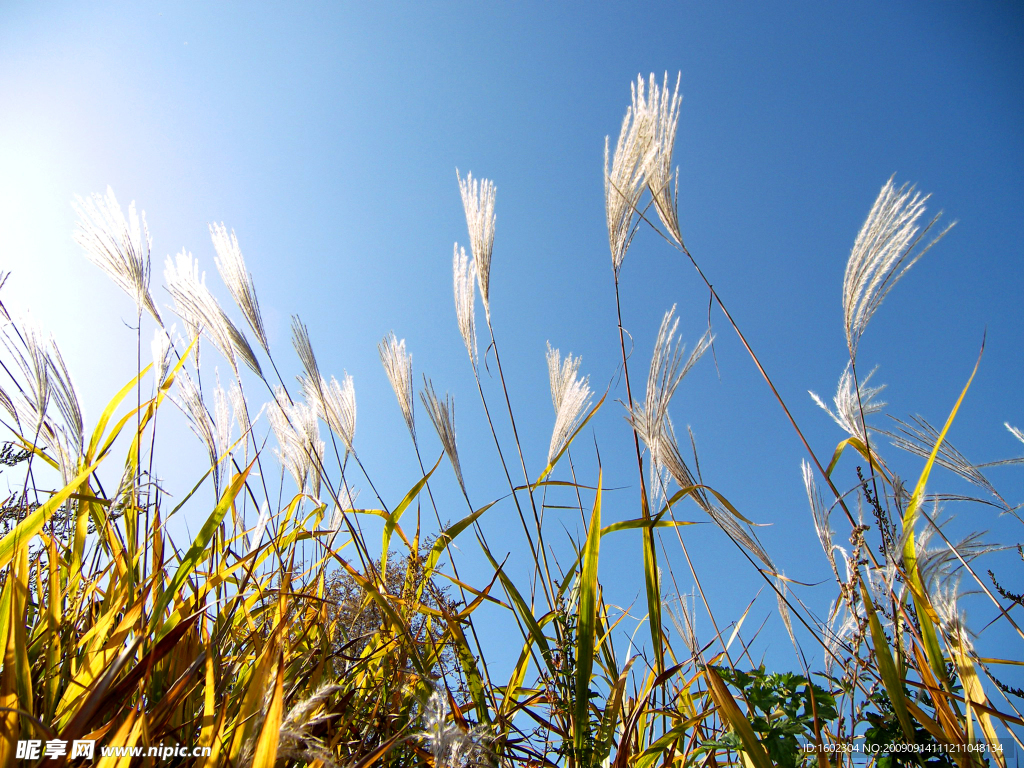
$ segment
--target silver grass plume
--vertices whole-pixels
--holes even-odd
[[[236,421],[238,422],[242,436],[248,435],[252,428],[252,423],[245,398],[240,384],[236,379],[231,385],[228,392],[232,408],[232,412]]]
[[[650,366],[645,397],[643,405],[635,403],[629,414],[628,419],[644,440],[653,456],[659,456],[658,442],[663,433],[670,403],[676,389],[688,372],[710,346],[714,338],[706,332],[684,363],[685,346],[682,341],[675,338],[679,322],[674,316],[675,309],[674,305],[665,315],[660,326]]]
[[[317,411],[316,407],[307,403],[291,401],[282,386],[275,390],[275,401],[267,406],[267,416],[279,445],[277,453],[282,465],[292,476],[300,492],[307,492],[318,498],[320,490],[320,471],[325,444],[320,438]]]
[[[471,768],[490,765],[489,751],[485,743],[488,736],[487,726],[479,725],[467,731],[448,719],[448,704],[444,695],[436,689],[431,695],[424,708],[424,730],[415,734],[424,740],[432,755],[434,768]]]
[[[251,347],[242,333],[225,314],[205,283],[205,273],[200,274],[198,264],[189,252],[181,250],[173,261],[168,257],[165,269],[165,279],[168,290],[175,304],[175,310],[185,323],[188,331],[193,337],[202,329],[217,349],[233,367],[237,370],[236,355],[258,375],[262,375],[259,364]]]
[[[684,594],[662,601],[667,610],[672,622],[685,645],[694,658],[699,654],[700,648],[695,629],[696,625],[695,595],[689,594]]]
[[[1024,443],[1024,433],[1018,428],[1011,425],[1007,422],[1004,422],[1004,425],[1010,433],[1014,435],[1017,439]]]
[[[359,490],[348,485],[348,482],[343,482],[336,497],[338,502],[331,517],[330,530],[334,532],[339,531],[344,520],[346,513],[354,510],[357,499],[359,495]]]
[[[4,330],[3,341],[19,370],[25,388],[9,397],[16,408],[10,412],[27,440],[31,440],[44,421],[52,393],[49,356],[49,344],[42,331],[32,320],[25,316],[19,323],[11,322]]]
[[[73,207],[79,218],[74,240],[85,250],[87,258],[107,274],[113,282],[133,299],[140,311],[147,310],[158,323],[163,324],[150,291],[151,261],[151,241],[144,213],[137,215],[134,200],[129,206],[129,214],[127,220],[109,185],[105,196],[94,194],[84,199],[77,196]]]
[[[470,358],[472,366],[476,371],[478,358],[475,322],[475,292],[476,264],[468,258],[464,248],[460,249],[457,243],[454,250],[453,265],[453,275],[454,297],[459,330]]]
[[[834,413],[815,392],[808,391],[816,403],[847,433],[867,444],[867,430],[864,417],[881,411],[887,404],[874,399],[887,386],[869,387],[869,381],[877,369],[873,369],[859,384],[858,388],[854,388],[854,377],[849,363],[841,375],[833,401],[836,409]]]
[[[412,378],[412,355],[406,352],[405,340],[398,341],[395,335],[392,331],[378,346],[381,361],[388,379],[399,403],[403,417],[415,443],[416,437],[414,415],[414,392]]]
[[[27,316],[17,324],[5,314],[9,321],[2,334],[3,342],[14,361],[24,386],[19,385],[10,393],[0,391],[0,403],[7,410],[24,439],[44,447],[57,463],[64,481],[69,483],[78,470],[79,461],[84,451],[84,421],[78,395],[62,357],[52,337],[46,336]],[[58,424],[47,414],[51,402],[56,405],[63,424]]]
[[[174,327],[169,331],[159,325],[154,331],[154,335],[150,345],[154,368],[154,376],[157,387],[162,385],[170,369],[172,345],[171,339],[169,334],[174,331]]]
[[[250,533],[248,539],[248,545],[247,554],[250,554],[258,548],[261,542],[269,522],[270,514],[270,508],[268,502],[264,501],[256,524]]]
[[[948,226],[926,245],[921,246],[924,237],[938,222],[941,212],[921,229],[919,221],[925,210],[925,202],[930,198],[915,191],[915,187],[904,184],[897,189],[891,177],[883,187],[857,237],[846,267],[843,288],[844,324],[851,358],[856,358],[859,341],[870,319],[888,293],[912,265],[949,231],[953,224]]]
[[[461,488],[465,494],[465,486],[458,454],[456,439],[455,424],[454,402],[447,392],[443,403],[435,392],[431,381],[424,376],[424,388],[420,395],[429,417],[436,431],[444,449],[452,465]]]
[[[278,757],[288,762],[320,763],[325,768],[338,768],[335,757],[328,744],[321,738],[314,735],[314,731],[328,724],[336,715],[322,706],[334,695],[344,690],[342,686],[334,684],[326,684],[319,687],[310,697],[295,704],[283,719],[279,731]]]
[[[51,338],[48,358],[53,395],[53,400],[61,414],[69,447],[72,453],[71,458],[76,460],[84,454],[85,440],[84,418],[78,394],[62,356],[54,340]]]
[[[208,410],[197,386],[187,371],[182,370],[176,378],[178,397],[171,399],[187,417],[191,428],[207,449],[216,494],[219,499],[223,479],[227,466],[227,459],[221,460],[229,444],[231,424],[231,418],[223,391],[218,384],[214,394],[215,404],[213,414]]]
[[[292,334],[293,344],[306,372],[306,378],[300,379],[306,400],[315,406],[317,413],[328,425],[330,429],[342,439],[347,451],[355,453],[353,445],[356,422],[356,402],[352,378],[347,372],[341,385],[333,376],[329,384],[321,375],[306,327],[296,315],[292,318]]]
[[[211,237],[217,254],[215,263],[221,276],[233,299],[239,308],[263,349],[269,354],[269,346],[251,274],[248,272],[234,230],[229,234],[224,224],[215,224],[210,224]]]
[[[841,547],[834,544],[833,539],[834,532],[830,524],[830,515],[832,510],[826,507],[816,484],[812,467],[806,460],[801,460],[802,474],[815,527],[820,543],[838,582],[843,582],[838,570],[835,558],[835,551],[839,550],[845,557],[847,552]]]
[[[613,269],[616,280],[635,231],[634,223],[638,207],[644,188],[643,161],[648,144],[649,124],[645,103],[643,77],[638,77],[637,82],[631,85],[632,103],[625,114],[614,152],[610,155],[610,139],[606,136],[604,165],[606,218]]]
[[[1004,547],[982,541],[986,531],[972,531],[956,542],[947,542],[939,531],[950,522],[951,518],[940,521],[936,520],[938,505],[936,503],[936,514],[930,515],[921,510],[926,524],[914,541],[916,561],[922,583],[929,594],[937,594],[941,587],[960,575],[963,567],[961,559],[968,564],[983,555],[998,551]],[[909,535],[909,527],[901,539],[899,546],[901,551]]]
[[[489,277],[496,221],[495,210],[496,187],[492,181],[485,179],[475,180],[469,172],[464,181],[456,171],[466,217],[472,253],[477,270],[477,277],[487,320],[490,324],[489,297]]]
[[[314,386],[309,379],[302,379],[303,392],[308,402],[315,404],[318,414],[328,425],[332,431],[340,437],[347,451],[354,453],[354,436],[356,428],[356,401],[352,376],[346,373],[341,384],[332,376],[330,383],[320,377],[319,386]]]
[[[682,240],[678,219],[678,168],[675,175],[675,186],[673,190],[672,159],[682,98],[679,93],[681,72],[677,79],[674,91],[670,97],[668,89],[668,75],[666,71],[663,85],[660,89],[652,72],[650,79],[650,94],[645,106],[649,127],[646,135],[649,142],[642,161],[644,178],[657,210],[659,217],[671,236],[681,245]]]
[[[913,425],[894,417],[890,417],[898,426],[900,434],[885,432],[895,447],[923,458],[929,458],[939,437],[939,431],[930,423],[920,416],[912,416]],[[993,485],[981,471],[978,466],[973,464],[957,449],[948,440],[944,439],[936,456],[935,463],[945,468],[978,487],[986,491],[1005,505],[1006,503]]]
[[[581,358],[568,355],[561,361],[559,349],[553,349],[548,342],[547,349],[547,359],[552,401],[556,414],[556,418],[549,447],[548,462],[550,464],[566,444],[569,438],[578,427],[592,400],[588,377],[584,378],[576,378]]]

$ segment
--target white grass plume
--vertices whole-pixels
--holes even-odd
[[[475,180],[470,172],[464,181],[456,171],[466,217],[472,253],[477,270],[477,278],[487,321],[490,322],[489,298],[489,279],[496,219],[495,212],[496,187],[492,181],[485,179]]]
[[[672,159],[682,98],[679,93],[681,72],[677,79],[674,92],[670,96],[668,88],[668,75],[666,71],[663,85],[660,89],[654,75],[650,74],[649,97],[645,105],[649,127],[646,135],[648,142],[642,163],[645,182],[651,194],[660,219],[670,235],[681,245],[682,241],[678,218],[678,168],[675,175],[675,185],[673,189]]]
[[[191,428],[207,449],[216,494],[219,498],[224,475],[227,469],[227,458],[221,460],[230,444],[231,414],[227,404],[227,398],[218,383],[214,393],[214,408],[212,413],[208,410],[197,385],[185,370],[181,370],[175,380],[178,396],[171,399],[187,417]]]
[[[1012,434],[1019,440],[1024,444],[1024,433],[1018,428],[1011,425],[1007,422],[1004,422],[1004,425],[1008,431]]]
[[[924,237],[937,223],[942,213],[936,215],[922,230],[919,223],[929,196],[923,196],[905,184],[897,189],[891,177],[883,187],[857,237],[846,267],[843,288],[844,324],[851,358],[855,360],[859,341],[869,321],[888,293],[914,263],[948,232],[953,224],[948,226],[926,245],[921,246]]]
[[[706,332],[684,363],[685,346],[676,336],[679,320],[674,317],[675,309],[674,305],[664,316],[657,337],[649,371],[645,399],[642,406],[635,402],[628,418],[638,432],[649,437],[656,443],[668,415],[668,408],[676,389],[688,372],[710,346],[713,340],[710,332]],[[656,451],[655,447],[648,443],[652,452]]]
[[[435,689],[429,698],[424,709],[424,729],[415,735],[424,740],[432,756],[434,768],[473,768],[490,764],[489,753],[486,743],[488,732],[486,726],[478,725],[466,731],[448,719],[448,703],[443,693]]]
[[[270,508],[268,502],[264,500],[257,522],[253,529],[249,532],[247,555],[256,550],[260,545],[270,519]]]
[[[447,392],[443,402],[438,397],[430,380],[424,376],[424,388],[420,394],[423,403],[445,451],[452,465],[460,486],[465,494],[465,486],[458,454],[455,427],[454,402]]]
[[[221,276],[233,299],[239,308],[263,349],[269,354],[269,346],[252,278],[247,269],[234,230],[229,234],[224,224],[211,223],[209,227],[211,236],[217,255],[215,263]]]
[[[614,152],[610,155],[610,139],[606,136],[604,165],[606,218],[613,269],[616,281],[636,229],[635,222],[637,211],[644,188],[643,161],[648,144],[649,122],[646,110],[643,78],[638,76],[637,82],[631,85],[632,103],[625,114]]]
[[[460,249],[456,243],[454,251],[453,264],[453,275],[454,297],[459,330],[470,358],[472,366],[476,370],[478,362],[477,344],[475,322],[475,292],[476,264],[468,258],[464,248]]]
[[[356,425],[356,401],[352,377],[346,373],[341,385],[333,376],[328,383],[320,373],[317,361],[311,345],[307,329],[298,316],[293,316],[292,325],[293,344],[305,369],[306,377],[300,379],[306,400],[315,406],[317,414],[326,422],[331,430],[340,437],[347,450],[354,454],[354,437]]]
[[[815,482],[813,467],[805,460],[801,460],[801,466],[803,479],[812,513],[814,525],[820,543],[838,582],[843,582],[838,570],[835,557],[835,551],[839,550],[845,557],[845,549],[833,543],[834,532],[831,527],[830,522],[831,509],[826,507]]]
[[[682,594],[663,601],[671,620],[684,644],[694,658],[700,653],[700,646],[696,634],[696,607],[695,594]]]
[[[137,216],[134,201],[129,206],[129,212],[127,220],[109,185],[105,196],[94,194],[87,198],[76,197],[73,207],[79,218],[74,240],[85,250],[87,258],[107,274],[112,281],[133,299],[140,311],[144,310],[150,313],[158,323],[163,324],[150,291],[151,263],[151,241],[144,213]]]
[[[576,378],[581,358],[568,355],[561,361],[559,349],[553,349],[548,342],[547,349],[547,359],[552,400],[556,414],[556,418],[549,447],[548,461],[549,465],[564,447],[569,438],[577,428],[589,407],[592,399],[589,384],[589,378]]]
[[[168,257],[165,270],[166,286],[175,303],[175,310],[185,323],[189,333],[194,336],[201,328],[221,354],[237,370],[236,355],[258,375],[262,375],[259,364],[251,347],[242,333],[225,314],[205,283],[205,273],[200,274],[198,264],[189,252],[181,250],[173,261]]]
[[[412,355],[407,353],[405,340],[398,341],[395,335],[392,331],[378,346],[381,361],[388,379],[399,403],[404,419],[412,437],[415,443],[416,438],[414,412],[414,392],[412,378]]]
[[[170,331],[158,326],[154,331],[154,335],[150,345],[154,368],[154,378],[157,387],[162,386],[171,366],[171,360],[172,342],[169,334],[174,331],[173,326]]]
[[[341,384],[332,376],[330,381],[323,389],[323,406],[325,419],[334,432],[339,435],[348,450],[354,454],[354,437],[356,429],[356,401],[353,379],[346,371]]]
[[[835,412],[830,409],[816,393],[808,391],[812,398],[842,429],[852,436],[859,438],[866,446],[867,442],[867,429],[864,418],[872,414],[879,412],[888,404],[874,399],[886,386],[871,387],[868,383],[878,368],[873,369],[859,384],[859,397],[854,385],[854,377],[849,363],[841,375],[834,398]]]
[[[359,495],[359,490],[348,485],[348,482],[343,482],[337,496],[337,504],[332,515],[330,526],[330,530],[338,533],[344,520],[346,513],[350,512],[355,509],[356,501]]]
[[[320,439],[317,412],[314,406],[301,402],[291,402],[282,386],[275,390],[275,401],[267,406],[267,416],[279,445],[277,453],[282,465],[292,476],[300,492],[306,492],[315,497],[319,497],[320,485],[320,471],[325,443]]]

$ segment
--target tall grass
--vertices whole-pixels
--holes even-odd
[[[638,80],[615,147],[606,143],[605,195],[618,328],[625,407],[637,464],[631,518],[609,521],[603,510],[604,474],[579,479],[569,448],[610,396],[594,397],[579,358],[547,350],[554,423],[547,456],[529,456],[519,439],[489,298],[497,190],[490,180],[458,177],[471,251],[455,245],[453,283],[457,321],[505,483],[483,504],[470,499],[459,454],[454,403],[425,377],[417,409],[411,354],[393,333],[378,348],[423,475],[401,498],[386,499],[359,455],[353,379],[322,374],[307,327],[295,316],[291,337],[303,369],[291,388],[275,363],[252,279],[235,235],[220,224],[211,225],[217,267],[242,323],[219,304],[190,252],[168,260],[164,280],[185,335],[179,336],[153,298],[149,230],[132,205],[126,218],[112,192],[78,202],[80,245],[155,326],[151,363],[143,365],[143,334],[137,337],[138,371],[89,426],[56,343],[2,307],[5,379],[0,395],[8,437],[0,459],[22,487],[2,505],[0,621],[0,767],[15,765],[18,740],[96,740],[100,745],[209,747],[207,755],[173,758],[181,764],[212,766],[530,765],[601,766],[709,765],[1006,764],[998,748],[1018,741],[1021,692],[1000,679],[1022,659],[979,658],[960,604],[967,587],[984,592],[1007,627],[1024,639],[1011,609],[1023,603],[1016,583],[981,578],[974,561],[995,548],[976,533],[953,543],[932,509],[952,496],[929,490],[936,467],[975,485],[982,497],[954,499],[998,508],[1014,537],[1019,513],[946,438],[971,381],[941,427],[897,421],[891,431],[870,425],[885,406],[858,367],[859,340],[895,283],[948,229],[923,219],[927,197],[887,181],[854,244],[843,285],[844,332],[850,359],[831,406],[814,396],[847,435],[833,450],[816,453],[682,235],[671,168],[680,96],[653,77]],[[816,615],[776,564],[791,553],[769,553],[742,511],[709,485],[681,447],[669,413],[674,392],[712,344],[710,330],[687,352],[672,308],[661,323],[646,381],[630,366],[620,294],[621,267],[639,230],[650,228],[692,265],[808,452],[802,468],[813,524],[836,583],[829,614]],[[795,647],[796,671],[764,669],[735,629],[714,612],[687,551],[683,505],[715,524],[777,598],[779,616]],[[622,657],[623,616],[607,604],[601,579],[601,548],[623,530],[639,530],[648,636]],[[167,409],[184,414],[210,466],[174,507],[153,472]],[[498,504],[514,507],[527,544],[524,581],[490,544],[481,521]],[[491,662],[478,634],[484,602],[522,645],[511,669]],[[216,499],[190,541],[173,542],[167,523],[208,486]],[[580,512],[583,533],[577,540],[544,523],[556,495]],[[497,398],[483,386],[475,302],[478,290],[484,303],[484,342],[497,374]],[[459,570],[460,548],[478,546],[494,576],[473,584]],[[434,500],[446,458],[466,507],[457,515]],[[900,478],[880,449],[885,440],[916,457],[918,477]],[[445,452],[431,465],[420,445],[424,410]],[[680,549],[689,573],[676,574],[659,550]],[[210,370],[210,356],[228,363],[228,388]],[[699,635],[697,614],[708,618],[714,631]],[[102,766],[134,762],[96,753]],[[66,754],[42,762],[60,766],[72,759]],[[807,649],[825,665],[811,670]]]

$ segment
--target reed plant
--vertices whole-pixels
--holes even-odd
[[[0,767],[18,765],[26,739],[48,745],[41,764],[59,766],[78,759],[49,745],[85,740],[121,747],[178,746],[204,754],[173,754],[177,764],[211,766],[462,766],[497,765],[640,768],[658,766],[1007,765],[1001,749],[1019,744],[1021,691],[1002,680],[1022,658],[981,658],[960,605],[968,588],[984,593],[1008,631],[1024,636],[1011,611],[1023,602],[1015,582],[980,574],[975,561],[998,547],[975,532],[954,542],[934,510],[945,500],[996,508],[1012,542],[1020,512],[946,439],[974,374],[939,429],[923,420],[874,427],[884,407],[857,357],[870,320],[904,273],[950,229],[924,214],[927,196],[888,180],[854,243],[843,282],[843,330],[849,358],[831,405],[813,396],[846,435],[829,453],[812,446],[703,268],[684,243],[672,164],[680,107],[679,90],[639,77],[617,139],[605,146],[605,201],[616,309],[624,407],[637,468],[627,519],[607,519],[603,471],[579,479],[569,449],[612,394],[593,391],[580,359],[548,347],[547,360],[554,419],[547,455],[534,457],[521,442],[490,301],[497,187],[490,180],[458,175],[470,247],[454,246],[453,283],[456,317],[503,481],[483,503],[471,499],[459,455],[454,401],[424,376],[418,404],[411,354],[393,333],[378,348],[420,468],[420,479],[399,498],[391,498],[360,458],[353,379],[322,372],[307,326],[296,315],[290,330],[301,367],[294,385],[279,370],[238,238],[222,224],[210,225],[218,271],[235,309],[223,308],[187,250],[168,260],[163,280],[173,304],[157,306],[146,217],[121,207],[111,191],[79,201],[77,243],[132,300],[139,320],[136,373],[87,426],[74,384],[54,341],[2,306],[5,380],[0,395],[6,437],[0,461],[21,488],[3,502],[0,575]],[[787,553],[769,553],[744,513],[702,479],[697,462],[682,447],[670,414],[674,393],[714,342],[709,328],[687,353],[674,306],[663,316],[645,383],[628,356],[621,296],[624,263],[640,230],[650,230],[692,267],[807,450],[802,470],[813,525],[836,584],[828,614],[814,611],[782,569]],[[766,670],[736,627],[728,637],[691,562],[684,529],[694,514],[714,524],[776,597],[778,616],[794,647],[794,670]],[[623,615],[607,603],[601,579],[601,548],[625,530],[639,531],[647,636],[622,653]],[[168,410],[187,419],[208,468],[191,489],[170,497],[153,471]],[[528,547],[515,568],[486,539],[486,516],[498,505],[513,510]],[[480,621],[506,623],[520,650],[509,669],[493,663],[479,637]],[[175,542],[167,526],[211,491],[212,499],[190,540]],[[493,570],[486,579],[461,571],[455,541],[478,548]],[[931,491],[936,469],[972,483],[979,498]],[[545,521],[546,511],[569,506],[582,516],[578,538]],[[917,477],[900,478],[881,443],[915,457]],[[434,497],[447,460],[464,509]],[[97,765],[152,765],[154,757],[97,753]],[[443,449],[436,459],[421,442],[424,412]],[[669,550],[680,552],[689,572],[673,572]],[[698,634],[698,613],[709,618],[713,632]],[[144,356],[143,319],[155,329]],[[485,357],[493,362],[494,380],[480,376]],[[474,310],[478,291],[485,311],[481,328]],[[210,367],[227,365],[227,387]]]

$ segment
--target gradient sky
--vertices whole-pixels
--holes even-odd
[[[636,517],[636,465],[622,413],[614,298],[603,210],[602,159],[605,135],[616,136],[637,74],[679,72],[684,96],[676,150],[683,236],[759,354],[816,449],[825,458],[844,435],[809,399],[808,388],[830,398],[846,360],[840,300],[843,270],[853,240],[882,184],[892,175],[933,195],[928,208],[960,223],[895,289],[868,328],[859,357],[862,369],[877,365],[893,415],[919,414],[941,425],[970,372],[986,332],[986,356],[950,439],[975,462],[1019,456],[1024,448],[1003,427],[1004,420],[1024,428],[1024,259],[1024,12],[1020,3],[536,3],[39,3],[14,1],[0,8],[0,267],[13,273],[2,297],[54,332],[93,416],[134,370],[134,309],[73,244],[72,197],[113,188],[124,206],[133,199],[148,214],[158,278],[166,256],[186,247],[196,255],[223,302],[206,225],[222,221],[238,233],[282,368],[299,370],[287,339],[291,313],[307,322],[324,371],[353,374],[359,403],[357,442],[364,463],[392,502],[417,480],[415,460],[375,347],[390,329],[407,339],[417,369],[456,397],[459,440],[470,494],[477,505],[501,496],[503,483],[454,318],[450,270],[453,241],[468,245],[454,169],[496,181],[498,222],[491,286],[493,319],[531,473],[542,470],[553,420],[544,359],[545,342],[579,355],[597,391],[612,387],[605,407],[573,452],[583,482],[596,480],[595,441],[601,452],[608,494],[605,520]],[[787,574],[806,583],[832,579],[814,536],[800,475],[801,446],[731,330],[715,312],[717,362],[706,356],[677,393],[672,418],[694,430],[705,480],[763,527],[758,533]],[[640,233],[623,269],[623,322],[635,341],[633,372],[641,389],[659,320],[676,303],[684,337],[694,343],[706,327],[708,298],[690,267],[651,232]],[[687,528],[697,568],[726,619],[737,616],[762,585],[717,529]],[[604,546],[602,568],[612,603],[642,605],[639,538],[626,534]],[[202,471],[200,447],[185,433],[175,436],[159,469],[186,489]],[[521,577],[514,511],[506,501],[485,522]],[[1006,544],[1022,540],[1020,525],[976,507],[950,508]],[[1012,502],[1024,496],[1019,467],[993,469],[990,476]],[[988,564],[1019,586],[1021,561],[996,555]],[[461,518],[449,468],[443,467],[445,517]],[[462,547],[478,582],[488,578],[469,540]],[[674,570],[689,590],[677,544],[665,538]],[[430,456],[440,451],[422,412],[419,427]],[[898,455],[894,465],[912,479],[922,462]],[[771,621],[767,645],[784,654],[787,643]],[[748,627],[760,624],[774,604],[763,596]],[[498,384],[486,380],[492,411],[501,414]],[[827,584],[806,597],[818,607],[834,592]],[[576,530],[578,517],[568,513],[551,528]],[[978,603],[979,625],[994,612]]]

